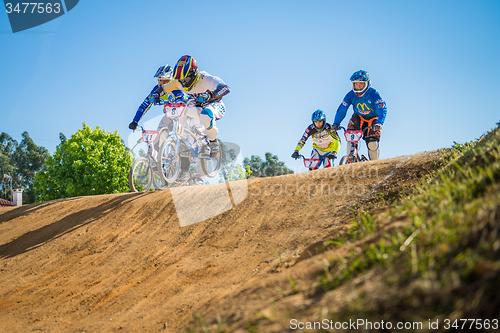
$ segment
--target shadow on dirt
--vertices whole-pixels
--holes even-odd
[[[0,245],[0,258],[11,258],[23,253],[33,250],[46,243],[78,229],[95,221],[105,215],[110,213],[113,209],[125,201],[130,202],[146,194],[142,193],[129,196],[120,196],[94,207],[89,208],[67,216],[56,222],[33,231],[28,232],[6,244]],[[1,223],[6,222],[22,214],[29,213],[34,209],[35,210],[48,206],[51,203],[43,203],[20,208],[1,215],[3,221]]]

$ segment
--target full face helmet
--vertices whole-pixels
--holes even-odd
[[[159,86],[160,85],[170,82],[173,78],[173,71],[172,67],[167,64],[168,65],[162,66],[156,71],[156,72],[154,76],[158,81]],[[160,81],[165,81],[168,80],[167,82],[162,82]]]
[[[357,71],[352,75],[350,79],[352,82],[353,86],[353,90],[356,95],[359,96],[363,95],[370,86],[370,79],[369,74],[367,71],[363,70],[358,70],[360,71]],[[362,89],[360,90],[355,88],[355,83],[361,83],[359,82],[364,83],[364,84]]]
[[[184,55],[179,59],[174,68],[173,72],[174,78],[178,80],[184,89],[185,91],[189,91],[195,85],[199,78],[199,71],[197,63],[195,59],[188,55]]]
[[[326,126],[326,118],[325,113],[321,110],[318,109],[313,113],[311,118],[314,125],[318,130],[324,130]],[[316,122],[317,121],[321,121],[323,122],[321,126],[321,127],[318,128],[314,122]]]

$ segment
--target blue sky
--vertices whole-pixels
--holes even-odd
[[[495,0],[371,1],[238,1],[202,1],[178,2],[157,0],[143,1],[122,0],[92,1],[81,0],[73,10],[51,22],[13,35],[6,12],[0,15],[0,130],[20,141],[22,132],[26,130],[36,143],[54,152],[61,132],[69,137],[86,123],[93,128],[99,126],[108,131],[117,130],[127,143],[130,132],[128,127],[139,105],[155,83],[153,76],[158,67],[166,63],[173,65],[184,54],[193,55],[201,69],[222,78],[231,88],[231,93],[224,98],[227,109],[225,117],[218,122],[221,140],[239,144],[245,157],[273,152],[290,167],[298,169],[302,163],[289,158],[309,122],[312,112],[319,108],[326,112],[328,122],[332,122],[338,106],[351,87],[349,77],[355,70],[364,69],[370,72],[372,83],[387,103],[388,112],[382,135],[380,158],[394,157],[451,146],[454,140],[461,143],[473,140],[493,127],[500,119],[500,113],[495,104],[500,74],[500,2]],[[162,108],[150,110],[143,121],[160,116]],[[309,156],[312,142],[307,142],[302,152]],[[352,113],[352,107],[341,125],[346,125]]]

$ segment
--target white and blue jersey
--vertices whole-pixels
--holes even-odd
[[[352,90],[348,92],[344,99],[338,108],[336,114],[334,121],[334,124],[340,125],[345,117],[349,107],[351,104],[353,107],[354,113],[366,118],[378,117],[376,123],[383,125],[386,117],[387,111],[386,103],[381,97],[377,90],[371,87],[370,86],[363,96],[357,96]]]

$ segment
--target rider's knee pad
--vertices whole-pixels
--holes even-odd
[[[207,108],[204,108],[201,112],[200,116],[200,120],[202,123],[206,128],[207,129],[211,129],[213,125],[214,119],[214,115],[211,109]]]
[[[379,142],[375,140],[367,142],[367,146],[368,150],[377,150],[379,147]]]
[[[379,151],[379,142],[378,140],[373,138],[369,138],[366,142],[368,150],[368,152],[370,160],[376,160],[378,159]]]

